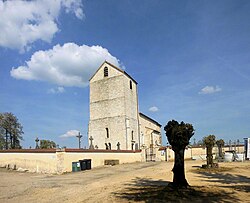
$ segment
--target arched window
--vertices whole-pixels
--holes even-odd
[[[104,77],[108,77],[108,67],[105,67],[104,70]]]
[[[134,131],[131,132],[132,142],[134,139],[134,133],[133,135]]]
[[[111,143],[108,143],[109,149],[110,151],[111,149]]]
[[[109,138],[109,130],[110,129],[106,128],[106,138]]]
[[[130,79],[130,88],[132,91],[132,81]]]

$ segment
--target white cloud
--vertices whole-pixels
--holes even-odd
[[[79,131],[77,130],[71,130],[67,131],[65,134],[58,136],[61,138],[75,137],[79,134]]]
[[[58,25],[58,18],[61,10],[65,10],[67,14],[68,13],[74,13],[78,19],[84,19],[83,9],[82,11],[83,6],[81,0],[56,0],[52,1],[50,0],[28,1],[0,1],[0,46],[13,49],[17,49],[21,52],[28,50],[33,42],[40,40],[47,42],[51,41],[55,33],[59,31]]]
[[[218,92],[220,92],[222,89],[218,86],[205,86],[204,89],[203,87],[199,93],[200,94],[212,94]]]
[[[101,64],[106,60],[115,65],[119,67],[119,60],[115,57],[110,54],[108,50],[100,46],[89,46],[85,45],[79,46],[73,43],[67,43],[62,46],[58,45],[54,46],[53,48],[46,51],[37,51],[32,55],[30,60],[26,62],[26,65],[17,67],[18,68],[12,68],[11,72],[11,76],[17,79],[31,80],[44,81],[55,84],[61,86],[69,86],[84,87],[88,85],[88,80]]]
[[[61,2],[62,6],[64,6],[67,14],[68,13],[73,12],[78,19],[83,19],[85,16],[82,9],[83,6],[81,0],[62,0]]]
[[[156,112],[160,109],[157,108],[159,107],[153,106],[148,109],[148,110],[152,112]]]
[[[58,94],[66,92],[64,91],[66,90],[62,87],[58,87],[56,88],[52,88],[48,90],[48,93],[51,94]]]

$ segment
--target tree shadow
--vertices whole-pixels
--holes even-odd
[[[206,169],[198,169],[197,171],[193,171],[199,174],[202,178],[207,178],[203,181],[210,182],[215,182],[223,184],[218,187],[228,188],[231,188],[238,191],[246,192],[250,192],[250,178],[246,176],[234,174],[224,173],[222,173],[214,171],[210,172],[211,171],[206,171]]]
[[[246,192],[249,193],[250,191],[250,184],[246,185],[247,184],[243,185],[245,184],[237,184],[239,185],[225,186],[221,186],[224,188],[228,188],[242,192]]]
[[[200,169],[195,172],[209,179],[205,181],[214,182],[219,182],[224,184],[241,183],[250,183],[250,178],[246,176],[240,175],[234,175],[227,173],[214,172],[204,171],[207,169]]]
[[[181,203],[192,202],[226,202],[224,203],[238,201],[240,200],[232,193],[227,192],[221,189],[210,187],[200,186],[196,186],[190,187],[186,189],[175,189],[167,184],[169,184],[169,181],[147,179],[139,178],[135,178],[129,183],[125,184],[125,188],[124,190],[113,193],[117,198],[124,199],[130,202],[133,201],[137,202],[141,201],[150,203],[153,202],[177,202]]]

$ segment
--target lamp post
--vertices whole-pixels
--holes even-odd
[[[79,134],[76,136],[79,140],[79,149],[81,149],[81,140],[82,136],[79,131]]]

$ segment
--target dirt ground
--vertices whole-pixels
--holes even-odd
[[[186,171],[186,177],[191,187],[188,189],[176,191],[167,186],[172,179],[172,172],[173,162],[153,162],[126,164],[114,166],[107,166],[86,171],[77,172],[60,175],[50,175],[30,173],[23,173],[15,171],[9,171],[5,169],[0,169],[0,203],[15,202],[21,203],[24,202],[104,202],[236,202],[250,202],[250,162],[226,163],[220,163],[220,168],[217,170],[208,170],[197,168],[204,163],[200,161],[185,161]]]

